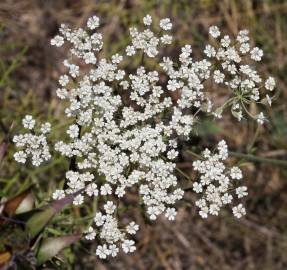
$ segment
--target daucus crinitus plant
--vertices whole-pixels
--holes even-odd
[[[150,220],[156,220],[160,214],[173,221],[177,213],[174,205],[184,197],[184,191],[180,186],[174,172],[176,168],[175,161],[179,153],[177,146],[179,140],[189,140],[190,135],[201,122],[201,115],[220,118],[228,107],[234,116],[240,121],[245,117],[253,119],[262,125],[265,120],[263,112],[253,115],[248,109],[250,103],[267,104],[271,105],[272,98],[270,94],[275,88],[275,78],[262,78],[254,68],[254,61],[260,61],[263,55],[262,50],[249,44],[248,30],[243,30],[233,39],[227,35],[223,35],[215,25],[208,28],[212,43],[204,49],[205,58],[198,60],[192,59],[192,47],[188,45],[183,46],[177,60],[162,55],[162,48],[172,44],[172,24],[169,18],[161,19],[159,25],[154,25],[151,16],[147,15],[143,19],[144,29],[130,28],[131,42],[122,53],[113,55],[110,59],[102,57],[99,53],[103,47],[102,35],[97,30],[100,25],[99,17],[93,16],[87,21],[87,29],[81,28],[74,30],[65,25],[61,25],[59,34],[50,41],[52,45],[60,47],[67,43],[70,47],[69,58],[63,62],[68,72],[59,78],[59,86],[56,93],[60,99],[67,100],[66,116],[75,120],[67,129],[69,141],[57,141],[54,145],[55,150],[73,162],[66,174],[65,188],[54,190],[53,199],[60,199],[69,194],[79,192],[72,204],[79,206],[89,202],[93,196],[98,198],[98,206],[93,219],[93,223],[88,224],[85,233],[85,238],[89,240],[98,239],[96,254],[104,259],[110,256],[116,256],[120,249],[127,253],[136,251],[135,242],[132,237],[140,228],[134,221],[121,218],[125,214],[117,210],[124,204],[126,193],[138,194],[141,204]],[[192,164],[199,177],[192,182],[192,190],[200,195],[195,205],[204,219],[209,215],[218,215],[221,208],[230,205],[234,216],[239,218],[247,213],[239,199],[247,195],[247,187],[239,185],[243,174],[238,167],[228,167],[224,162],[228,157],[228,146],[222,140],[214,151],[205,149],[200,158]],[[23,126],[31,132],[13,137],[16,146],[21,148],[15,155],[15,159],[22,164],[31,159],[33,165],[38,166],[51,158],[46,136],[52,130],[49,122],[37,127],[34,119],[28,115],[23,120]],[[215,106],[210,94],[210,82],[217,84],[226,89],[225,103]],[[126,65],[134,58],[135,62],[141,59],[137,69],[132,72]],[[150,69],[145,63],[148,57],[156,64]],[[172,98],[171,92],[176,92],[177,98]],[[86,64],[85,68],[80,68],[79,63]]]

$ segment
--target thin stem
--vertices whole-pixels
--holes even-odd
[[[182,175],[188,180],[190,180],[190,177],[180,169],[177,167],[174,169],[177,171]],[[166,162],[167,160],[167,158],[163,156],[161,156]]]
[[[229,151],[229,153],[231,156],[240,158],[245,159],[251,161],[263,163],[268,163],[281,166],[286,166],[287,168],[287,160],[283,160],[268,158],[261,157],[249,154],[240,153],[236,152]]]
[[[188,150],[187,149],[187,153],[188,153],[199,159],[202,159],[202,156],[193,152],[194,151]]]
[[[248,110],[244,104],[245,103],[241,101],[241,104],[245,111],[252,119],[256,119],[256,116],[252,115]]]
[[[176,166],[176,171],[177,171],[187,179],[190,180],[190,177],[180,169],[177,167]]]
[[[18,224],[25,224],[25,222],[20,220],[8,217],[1,215],[0,216],[0,221],[2,218],[2,220],[15,223]]]
[[[259,134],[260,129],[260,125],[258,124],[254,135],[252,139],[252,140],[247,147],[247,152],[250,153],[250,152],[252,149],[252,148],[254,145]]]
[[[145,65],[144,64],[144,58],[145,54],[146,53],[142,52],[141,59],[141,66]]]

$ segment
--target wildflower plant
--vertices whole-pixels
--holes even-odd
[[[59,34],[51,40],[51,44],[57,47],[69,44],[70,49],[68,58],[63,62],[67,72],[59,77],[59,87],[56,91],[58,98],[67,101],[66,116],[74,121],[66,130],[69,139],[55,142],[53,148],[72,163],[66,174],[64,188],[56,189],[52,196],[56,201],[70,194],[77,194],[72,202],[76,207],[87,204],[96,197],[98,204],[92,222],[88,223],[84,235],[87,240],[94,240],[98,243],[96,253],[99,258],[105,259],[109,256],[115,257],[121,249],[127,254],[136,250],[134,235],[139,231],[139,225],[132,220],[127,221],[120,209],[125,203],[125,197],[130,193],[138,194],[140,203],[151,222],[163,214],[168,220],[175,220],[177,212],[174,205],[184,197],[184,191],[175,175],[176,165],[175,161],[179,154],[178,145],[179,140],[188,140],[201,123],[201,117],[220,118],[227,107],[240,122],[244,117],[251,118],[261,124],[265,121],[265,115],[261,112],[254,116],[248,109],[248,105],[254,103],[271,105],[271,94],[275,87],[275,81],[272,77],[264,78],[255,70],[254,63],[260,61],[263,55],[262,50],[249,44],[248,30],[241,30],[235,39],[221,33],[217,26],[211,26],[208,31],[212,38],[212,45],[207,45],[204,50],[205,58],[197,60],[192,57],[192,47],[188,45],[183,46],[177,60],[163,55],[163,48],[172,44],[172,21],[168,18],[160,20],[159,25],[153,24],[152,16],[148,15],[143,18],[143,27],[139,29],[135,27],[130,28],[130,42],[124,50],[105,59],[100,53],[104,45],[102,35],[98,30],[101,21],[95,15],[88,20],[86,29],[81,28],[74,30],[63,24],[60,28]],[[204,150],[199,160],[193,162],[193,168],[198,177],[192,181],[192,189],[198,198],[195,204],[201,217],[206,218],[210,215],[218,215],[221,209],[229,204],[236,219],[241,217],[247,213],[240,199],[248,194],[245,185],[241,186],[242,173],[239,167],[228,167],[225,161],[228,157],[228,148],[225,141],[220,141],[216,149]],[[14,141],[20,149],[15,155],[15,160],[22,163],[31,160],[33,165],[38,166],[51,158],[46,136],[52,127],[47,123],[35,130],[35,120],[30,116],[26,116],[23,121],[23,126],[31,132],[15,136]],[[210,86],[209,81],[224,87],[227,101],[216,108],[210,94]],[[131,61],[137,62],[139,57],[141,61],[135,71],[131,71],[125,64]],[[157,64],[152,68],[144,64],[147,57]],[[177,98],[172,98],[173,92],[177,94]]]

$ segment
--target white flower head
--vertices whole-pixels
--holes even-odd
[[[263,55],[263,51],[257,47],[253,48],[250,52],[251,58],[252,59],[256,61],[261,61],[261,59]]]
[[[50,42],[52,46],[61,47],[64,43],[64,38],[62,36],[58,35],[56,35]]]
[[[171,221],[175,220],[177,213],[176,209],[174,208],[167,208],[165,213],[165,217],[166,216],[168,220],[173,220]]]
[[[71,161],[69,169],[66,174],[64,189],[58,189],[52,194],[53,199],[61,199],[66,195],[78,192],[73,201],[73,205],[82,205],[83,210],[93,201],[97,202],[97,209],[92,223],[84,218],[87,230],[83,236],[88,240],[100,240],[95,254],[102,259],[115,256],[122,250],[126,253],[136,251],[135,242],[126,238],[137,233],[139,226],[133,221],[128,220],[129,215],[122,215],[122,209],[130,202],[128,193],[138,194],[148,217],[154,221],[163,215],[170,221],[175,220],[177,214],[176,203],[183,198],[184,193],[176,173],[177,159],[182,142],[194,134],[195,124],[200,124],[204,114],[221,118],[227,107],[238,120],[244,117],[245,108],[244,103],[262,103],[262,97],[271,100],[266,93],[275,89],[275,80],[270,76],[265,82],[254,65],[250,65],[250,59],[260,61],[263,55],[262,50],[256,47],[251,49],[247,30],[241,30],[234,40],[229,35],[222,35],[217,25],[209,27],[209,35],[218,40],[212,40],[215,45],[207,45],[204,50],[204,59],[193,59],[191,45],[183,45],[177,57],[165,55],[172,50],[164,48],[172,43],[172,34],[164,32],[172,29],[172,22],[168,17],[159,21],[160,31],[154,31],[151,26],[153,21],[150,15],[146,15],[143,19],[144,28],[130,27],[130,41],[124,49],[124,54],[115,53],[111,56],[103,56],[104,37],[96,31],[100,24],[97,15],[88,19],[86,28],[72,29],[62,24],[58,35],[51,40],[51,44],[60,47],[66,42],[70,45],[69,58],[63,61],[67,72],[59,78],[60,87],[55,91],[58,97],[65,100],[65,114],[70,120],[65,136],[55,143],[55,150]],[[245,208],[236,201],[248,195],[247,186],[237,186],[244,175],[238,167],[229,167],[227,161],[229,152],[226,142],[221,140],[215,149],[204,149],[199,160],[193,162],[193,167],[196,174],[192,187],[187,190],[194,191],[197,198],[195,204],[201,217],[206,219],[211,215],[219,215],[222,208],[230,207],[235,217],[242,217],[246,212]],[[38,166],[51,158],[46,137],[52,126],[47,123],[38,126],[32,116],[27,116],[22,120],[27,132],[13,137],[13,141],[19,149],[14,155],[15,160],[21,163],[31,162],[34,166]],[[215,93],[208,90],[215,84],[219,84],[226,94],[222,99],[224,103],[215,108],[218,102],[211,100]],[[264,123],[265,117],[261,112],[256,116],[258,123]],[[80,211],[82,216],[87,211]]]
[[[240,218],[245,215],[246,215],[246,211],[242,204],[240,204],[232,208],[233,214],[236,218]]]
[[[276,85],[275,79],[273,77],[269,77],[265,82],[265,88],[270,91],[273,91]]]
[[[212,26],[210,27],[209,28],[209,34],[214,38],[218,38],[220,35],[221,34],[218,27],[216,26]]]
[[[152,18],[148,13],[143,19],[143,21],[144,25],[149,26],[152,24]]]
[[[70,125],[69,130],[68,128],[67,133],[73,140],[73,138],[77,138],[79,134],[79,129],[78,125],[72,124],[74,125]]]
[[[139,229],[139,225],[137,224],[133,221],[131,222],[127,225],[126,230],[128,233],[134,235],[132,234],[136,234],[136,233]]]
[[[134,246],[135,242],[132,240],[124,240],[122,244],[123,251],[126,253],[131,253],[135,251],[136,249],[135,244]]]
[[[87,22],[87,25],[89,29],[93,30],[99,27],[100,21],[98,17],[96,16],[92,16],[94,17],[89,18]]]
[[[36,122],[31,115],[26,115],[22,121],[24,128],[25,128],[30,130],[34,128]]]
[[[19,151],[14,154],[14,158],[17,162],[21,163],[25,163],[27,158],[27,154],[23,151]]]
[[[55,191],[52,196],[53,199],[56,200],[63,199],[65,197],[65,193],[64,190],[55,190]]]
[[[164,18],[166,19],[161,19],[160,22],[160,27],[164,30],[171,30],[172,28],[172,24],[169,18]]]

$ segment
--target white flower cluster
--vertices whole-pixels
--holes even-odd
[[[13,141],[17,147],[21,148],[21,150],[15,153],[14,156],[15,160],[20,163],[26,163],[26,161],[30,156],[33,165],[38,166],[45,161],[50,160],[51,156],[47,142],[46,138],[46,134],[50,132],[51,126],[48,122],[40,126],[39,135],[35,135],[35,126],[36,122],[31,115],[26,115],[22,122],[25,129],[31,130],[31,132],[14,136]]]
[[[175,168],[174,159],[178,156],[176,140],[171,137],[176,138],[180,135],[189,135],[192,129],[193,121],[193,115],[184,113],[183,108],[187,108],[187,103],[173,108],[171,98],[165,94],[165,89],[161,85],[158,71],[154,70],[147,72],[143,66],[138,67],[135,74],[126,75],[119,67],[123,59],[122,55],[116,54],[109,59],[102,58],[94,61],[97,65],[92,66],[88,73],[80,78],[75,88],[69,87],[69,77],[74,77],[70,67],[71,63],[64,62],[69,69],[67,74],[61,76],[59,82],[61,86],[57,91],[59,98],[69,100],[70,104],[65,111],[68,117],[76,118],[76,123],[69,126],[67,133],[70,138],[70,142],[58,141],[54,148],[66,157],[77,158],[77,171],[68,171],[66,175],[68,188],[64,190],[56,190],[53,195],[53,199],[59,199],[70,193],[83,190],[74,200],[74,205],[81,205],[86,197],[102,195],[117,198],[123,198],[127,190],[137,186],[148,216],[151,220],[155,220],[160,214],[164,214],[170,220],[175,220],[176,210],[171,206],[183,197],[183,190],[177,187],[177,179],[173,172]],[[128,240],[122,232],[119,222],[114,215],[115,205],[108,211],[111,200],[102,204],[102,208],[107,212],[104,216],[100,211],[96,214],[95,221],[96,230],[91,226],[87,233],[87,239],[96,238],[96,231],[100,231],[99,238],[107,243],[98,247],[97,253],[99,257],[104,258],[108,255],[115,256],[120,246],[126,252],[134,252],[133,240]],[[132,44],[126,50],[128,55],[132,55],[128,49],[132,47],[134,51],[139,50],[151,57],[157,55],[157,45],[166,43],[162,38],[158,39],[150,29],[140,32],[135,29],[131,29]],[[92,46],[82,45],[89,44],[91,39],[84,30],[72,31],[62,25],[61,32],[63,39],[72,43],[71,53],[89,64],[84,56],[94,50]],[[96,169],[98,174],[105,180],[101,184],[94,180],[94,176],[88,172],[80,173],[79,170]],[[164,30],[170,30],[172,26],[169,18],[160,21],[160,27]],[[117,89],[124,94],[129,93],[127,105],[123,97],[115,92],[115,83]],[[166,122],[158,121],[161,114],[165,114]],[[144,23],[148,24],[150,18],[145,16]],[[197,93],[195,100],[200,99],[201,95]],[[114,82],[114,87],[110,87],[110,82]],[[85,131],[81,133],[81,127],[85,127]],[[162,156],[167,156],[167,160],[163,160]],[[190,100],[189,105],[193,105],[193,100]],[[102,223],[97,219],[102,216]],[[89,19],[88,26],[93,23]],[[92,32],[92,36],[100,36]],[[82,47],[86,48],[83,54]]]
[[[242,179],[242,171],[237,167],[227,168],[223,162],[228,158],[228,149],[225,141],[220,141],[217,147],[217,152],[213,153],[208,149],[205,149],[202,154],[203,158],[204,159],[193,162],[193,166],[194,170],[199,172],[200,175],[199,180],[193,183],[193,189],[196,193],[201,194],[201,198],[194,203],[200,209],[199,213],[202,218],[207,218],[209,214],[212,215],[218,215],[221,208],[232,203],[236,196],[239,199],[248,195],[246,186],[234,187],[237,186],[237,182]],[[235,217],[239,218],[246,214],[245,208],[240,204],[232,208]]]
[[[165,32],[173,29],[169,18],[161,19],[156,31],[152,31],[152,17],[148,15],[142,20],[146,28],[142,31],[134,27],[130,29],[131,42],[125,49],[126,57],[116,53],[109,59],[99,54],[103,46],[102,35],[96,31],[100,25],[98,17],[94,16],[87,21],[88,30],[80,29],[72,30],[65,25],[61,26],[59,35],[51,40],[51,44],[59,47],[68,42],[71,46],[69,60],[63,61],[68,73],[59,77],[60,86],[57,90],[57,96],[68,101],[68,105],[65,110],[66,116],[74,119],[74,123],[69,126],[66,132],[69,137],[68,141],[58,141],[55,145],[56,150],[76,163],[66,172],[66,184],[64,189],[56,190],[53,195],[54,200],[62,198],[67,194],[80,192],[74,199],[74,205],[83,205],[88,198],[99,197],[98,211],[95,215],[93,224],[86,230],[86,239],[91,240],[97,238],[100,242],[96,252],[99,257],[116,256],[120,249],[127,253],[135,251],[134,240],[127,238],[139,229],[133,220],[126,226],[122,223],[118,209],[127,192],[138,192],[147,216],[152,220],[156,220],[159,215],[165,215],[167,219],[174,220],[178,211],[172,206],[185,195],[179,185],[174,172],[176,165],[175,160],[178,155],[177,144],[179,138],[187,139],[193,129],[199,111],[212,112],[212,103],[208,98],[204,82],[212,76],[217,83],[224,83],[235,93],[240,92],[243,104],[257,94],[251,82],[260,82],[259,77],[255,71],[247,72],[247,65],[240,67],[239,63],[241,58],[227,37],[224,37],[218,49],[207,47],[205,51],[208,57],[220,62],[222,70],[214,69],[214,63],[205,59],[197,61],[191,57],[192,49],[190,45],[182,47],[178,60],[174,61],[168,57],[162,57],[159,51],[162,46],[172,43],[172,37]],[[208,214],[217,215],[220,207],[232,200],[232,195],[228,193],[232,179],[242,178],[241,171],[235,167],[227,172],[222,162],[227,156],[227,148],[224,143],[220,143],[218,155],[212,155],[207,150],[203,153],[206,160],[195,162],[194,166],[202,175],[200,182],[194,183],[194,191],[204,193],[204,197],[196,203],[201,208],[200,215],[205,218]],[[124,58],[132,56],[142,58],[139,67],[127,74],[123,67],[125,63]],[[158,65],[151,69],[144,68],[144,55],[157,59]],[[276,86],[273,78],[269,78],[264,85],[270,92]],[[233,208],[234,215],[240,217],[245,211],[241,204]],[[220,33],[217,27],[211,27],[210,32],[213,37],[218,38]],[[239,198],[247,194],[244,186],[235,191]],[[29,117],[25,121],[24,127],[33,128],[35,123]],[[256,60],[261,57],[261,51],[253,49],[252,58]],[[83,63],[87,64],[88,69],[85,73],[79,68]],[[46,140],[41,139],[44,143],[38,149],[46,150]],[[246,39],[244,32],[240,32],[241,40]],[[16,137],[16,143],[23,142],[23,139]],[[15,158],[22,161],[20,152]],[[172,100],[173,92],[179,97]]]
[[[252,48],[249,42],[249,30],[241,30],[234,41],[229,35],[221,35],[221,33],[217,26],[213,26],[209,28],[209,34],[219,42],[215,42],[215,46],[207,45],[204,52],[210,60],[212,64],[211,75],[215,83],[227,86],[233,94],[233,97],[227,100],[225,104],[213,113],[216,117],[221,117],[223,109],[228,106],[231,106],[231,113],[240,121],[243,117],[243,112],[255,119],[256,119],[259,124],[263,124],[265,119],[264,115],[261,111],[258,115],[252,115],[248,110],[247,106],[253,102],[260,104],[268,103],[271,107],[272,99],[269,92],[273,91],[276,84],[274,78],[270,77],[264,82],[263,78],[258,73],[252,64],[252,60],[257,62],[261,61],[263,55],[263,51],[257,47]]]
[[[132,44],[126,47],[126,53],[129,57],[135,54],[137,50],[142,50],[147,56],[151,57],[155,57],[159,53],[158,48],[161,44],[171,44],[172,40],[172,36],[165,33],[159,37],[150,29],[146,29],[142,32],[139,32],[136,27],[130,28],[130,34],[132,38]],[[172,29],[172,24],[169,18],[164,19],[160,20],[160,28],[165,31],[168,31]],[[152,19],[150,15],[148,15],[142,20],[146,26],[150,26],[152,23]]]
[[[138,231],[139,227],[135,222],[131,222],[123,229],[118,228],[118,221],[114,215],[116,209],[116,205],[111,201],[107,201],[104,206],[105,215],[101,212],[99,212],[95,215],[94,222],[95,226],[99,229],[99,238],[105,241],[106,243],[102,245],[98,245],[97,248],[96,253],[100,258],[105,259],[109,255],[113,257],[117,255],[119,251],[119,247],[118,243],[120,242],[120,245],[124,252],[127,253],[134,252],[136,249],[134,240],[128,239],[127,236],[130,235],[134,235]],[[97,232],[93,227],[89,227],[86,235],[86,239],[91,240],[95,239]]]

